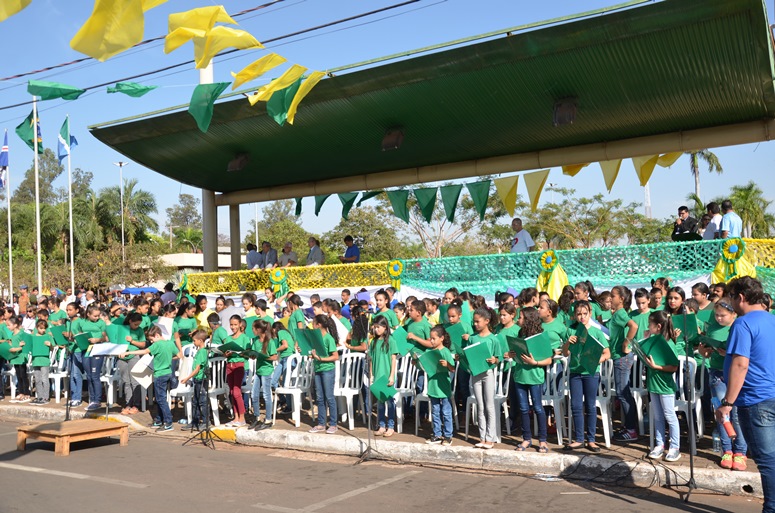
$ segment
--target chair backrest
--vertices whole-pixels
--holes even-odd
[[[460,362],[456,360],[455,364],[454,373],[454,379],[451,380],[452,392],[452,397],[454,400],[457,385],[458,377],[459,366]],[[426,390],[424,391],[427,395],[427,384],[426,385]]]
[[[561,394],[562,381],[558,382],[558,375],[562,376],[563,372],[563,359],[556,359],[546,368],[543,399],[548,399],[555,398]]]
[[[282,388],[297,388],[300,374],[302,367],[303,356],[298,353],[293,353],[288,358],[286,362],[286,367],[284,372]]]
[[[412,360],[411,353],[410,353],[398,359],[397,366],[397,374],[395,387],[397,391],[401,391],[406,392],[414,390],[419,374],[419,370]]]
[[[613,394],[613,376],[614,364],[613,360],[609,358],[600,365],[600,380],[597,394],[599,398],[610,398]]]
[[[678,401],[682,401],[684,402],[691,401],[696,397],[693,392],[695,391],[695,378],[697,367],[697,362],[693,357],[680,356],[678,358],[679,362],[678,369],[674,374],[678,387]],[[690,391],[685,390],[684,371],[684,362],[688,362],[689,379],[690,387]]]
[[[216,392],[221,393],[225,392],[227,390],[226,377],[226,357],[214,357],[209,359],[208,364],[211,374],[208,391],[210,393]]]
[[[631,375],[630,379],[631,389],[636,392],[643,392],[647,391],[645,379],[645,367],[642,361],[635,355],[631,371]]]
[[[103,362],[103,366],[101,372],[101,377],[111,377],[114,375],[116,366],[116,356],[106,356]]]
[[[511,365],[506,369],[507,361],[501,360],[495,368],[495,397],[504,397],[508,395],[509,386],[509,382],[511,378]]]
[[[361,388],[363,376],[363,367],[365,364],[365,355],[361,353],[349,353],[341,355],[337,363],[339,366],[335,375],[335,389],[350,389],[358,391]]]
[[[299,369],[297,383],[297,387],[303,390],[308,390],[312,385],[314,378],[314,361],[308,356],[301,356],[301,362],[298,367]]]

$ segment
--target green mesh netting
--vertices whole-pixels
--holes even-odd
[[[764,291],[769,294],[773,297],[775,297],[775,269],[757,266],[756,268],[757,278],[762,284]]]
[[[718,262],[721,240],[681,243],[666,243],[555,251],[571,285],[584,280],[589,280],[596,286],[606,287],[626,283],[647,283],[657,276],[667,276],[673,281],[710,273]],[[534,287],[540,270],[539,259],[541,252],[407,260],[402,282],[411,287],[430,292],[441,293],[452,286],[478,294],[489,296],[496,291],[512,287],[518,290],[527,287]]]

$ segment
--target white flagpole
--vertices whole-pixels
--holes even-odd
[[[68,139],[66,142],[68,161],[68,190],[69,212],[69,227],[70,249],[70,263],[71,285],[71,290],[75,292],[74,277],[74,244],[73,215],[72,192],[71,154],[71,143],[69,117],[69,114],[67,117],[67,127],[68,125],[67,134]]]
[[[42,253],[40,213],[39,188],[38,144],[38,130],[37,107],[37,98],[33,95],[33,121],[34,161],[35,183],[35,196],[36,218],[37,242],[37,279],[39,295],[43,291],[42,284]]]
[[[9,159],[9,165],[6,169],[5,191],[7,202],[7,219],[8,229],[9,273],[9,299],[12,305],[13,303],[13,284],[12,253],[12,234],[11,211],[11,207],[10,198],[11,194],[10,185],[10,157]],[[7,129],[5,132],[7,137]]]

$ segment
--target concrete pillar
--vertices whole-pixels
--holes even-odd
[[[230,244],[231,248],[231,266],[232,270],[241,270],[241,247],[240,224],[240,214],[239,209],[240,205],[229,205]]]
[[[218,258],[217,215],[217,209],[215,201],[215,192],[213,191],[202,189],[203,250],[203,270],[206,272],[214,272],[218,271]]]

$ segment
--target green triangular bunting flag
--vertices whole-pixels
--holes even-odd
[[[75,100],[87,91],[75,87],[60,83],[43,81],[29,80],[27,90],[29,94],[36,96],[40,96],[42,100],[48,100],[60,98],[66,100]]]
[[[360,207],[361,204],[367,200],[377,196],[385,191],[380,190],[378,191],[373,191],[363,192],[361,197],[358,201],[356,207]]]
[[[354,204],[355,201],[358,196],[357,192],[352,192],[348,193],[343,193],[337,194],[341,202],[343,207],[342,212],[342,217],[346,220],[348,219],[349,213]]]
[[[331,194],[327,194],[325,195],[319,195],[315,196],[315,214],[317,217],[323,205],[330,195]]]
[[[487,204],[488,196],[489,198],[490,181],[488,180],[481,182],[477,182],[466,184],[468,190],[475,207],[480,216],[480,221],[484,220]]]
[[[297,92],[301,84],[301,78],[300,78],[288,87],[273,93],[266,105],[267,113],[281,126],[285,125],[288,111]]]
[[[450,222],[454,222],[455,212],[462,189],[462,185],[458,184],[450,185],[440,187],[441,196],[447,220]]]
[[[437,188],[420,188],[413,191],[416,198],[424,219],[429,223],[431,222],[435,208],[437,197]]]
[[[157,86],[147,86],[132,82],[119,82],[112,86],[107,86],[107,93],[122,93],[131,97],[138,98],[159,87]]]
[[[300,197],[295,199],[296,204],[295,205],[295,216],[297,217],[301,215],[302,211],[302,199],[304,199]]]
[[[407,203],[409,194],[409,190],[392,190],[390,191],[386,191],[395,216],[403,220],[404,222],[409,223],[409,212],[407,207]]]
[[[231,83],[229,82],[222,82],[218,83],[197,85],[193,92],[188,111],[195,120],[199,128],[202,132],[206,133],[209,128],[213,114],[213,106],[215,101],[220,95]]]

